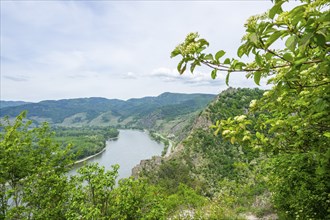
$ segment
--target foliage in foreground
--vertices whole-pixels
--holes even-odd
[[[172,53],[172,57],[180,55],[182,58],[178,65],[178,71],[182,74],[189,64],[192,73],[196,66],[205,65],[212,69],[211,75],[214,79],[219,71],[227,72],[226,84],[229,84],[229,75],[238,72],[247,72],[247,78],[253,78],[258,86],[262,77],[267,78],[267,83],[273,86],[261,99],[252,101],[247,113],[235,117],[217,121],[214,126],[215,132],[231,142],[246,146],[258,152],[264,158],[267,166],[263,166],[269,188],[272,192],[273,203],[282,218],[309,219],[325,219],[330,218],[330,193],[330,119],[329,115],[330,105],[330,81],[329,77],[330,69],[330,24],[329,19],[330,15],[329,2],[324,0],[302,0],[301,4],[288,11],[283,11],[282,6],[286,1],[278,0],[267,13],[251,17],[246,24],[246,34],[243,38],[243,42],[236,52],[239,57],[245,55],[255,58],[252,62],[247,63],[236,59],[222,59],[226,52],[220,50],[214,55],[203,52],[210,44],[204,39],[200,39],[197,33],[189,34],[184,43],[180,44]],[[280,41],[285,41],[284,46]]]
[[[1,126],[0,139],[1,170],[0,175],[0,200],[1,204],[0,219],[121,219],[163,219],[167,216],[177,214],[175,210],[197,208],[205,204],[206,200],[189,187],[181,184],[177,193],[167,194],[165,189],[156,185],[152,185],[141,179],[134,180],[134,178],[122,179],[117,182],[118,168],[116,164],[111,170],[105,171],[104,167],[93,164],[84,166],[78,170],[78,174],[69,177],[67,173],[71,166],[72,162],[70,148],[63,150],[57,143],[52,141],[52,133],[46,123],[42,127],[30,128],[31,121],[25,121],[25,111],[18,116],[12,125],[7,119]]]
[[[67,173],[72,163],[68,149],[63,150],[59,145],[52,141],[52,134],[47,124],[36,128],[30,128],[31,121],[24,121],[25,111],[17,117],[15,122],[11,125],[8,120],[0,126],[2,130],[0,138],[1,142],[0,148],[1,158],[0,163],[1,167],[0,176],[0,200],[1,204],[0,219],[119,219],[138,219],[142,217],[153,219],[161,219],[166,210],[161,203],[161,196],[155,187],[147,185],[141,180],[126,179],[120,180],[117,187],[116,182],[118,166],[114,166],[112,170],[107,171],[95,164],[82,167],[76,176],[68,177]]]
[[[0,201],[1,205],[0,218],[15,219],[28,218],[32,215],[37,216],[37,213],[42,213],[44,209],[49,209],[52,215],[59,215],[64,201],[65,191],[61,190],[65,188],[66,178],[62,175],[69,169],[68,165],[72,163],[70,155],[68,154],[69,148],[62,150],[59,145],[52,142],[51,137],[51,133],[47,124],[37,128],[30,128],[31,121],[24,121],[26,113],[22,112],[16,119],[13,125],[10,124],[8,119],[4,119],[4,124],[1,124],[0,141]]]

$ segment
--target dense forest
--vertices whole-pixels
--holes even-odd
[[[57,127],[53,129],[55,134],[54,137],[54,142],[60,144],[64,149],[70,143],[70,151],[74,156],[75,159],[81,159],[97,153],[103,150],[106,146],[106,141],[112,138],[118,138],[119,132],[116,128],[108,127]]]
[[[75,158],[69,146],[63,147],[58,141],[54,141],[54,135],[47,123],[34,127],[31,120],[25,120],[27,113],[21,112],[13,122],[6,118],[1,122],[0,143],[0,219],[247,219],[249,215],[274,219],[329,219],[330,173],[330,121],[329,112],[330,108],[329,53],[330,43],[329,2],[321,0],[309,1],[302,0],[298,5],[288,11],[283,11],[284,0],[274,1],[273,7],[263,15],[253,16],[245,23],[246,33],[237,52],[238,57],[249,56],[254,60],[250,62],[244,62],[235,58],[224,58],[225,52],[221,50],[214,54],[205,53],[209,43],[196,33],[189,34],[183,43],[179,44],[172,53],[172,57],[181,57],[177,69],[182,75],[188,68],[193,73],[198,66],[204,65],[211,68],[211,77],[215,78],[220,71],[227,72],[226,83],[230,84],[230,75],[239,72],[246,72],[248,78],[252,78],[258,86],[264,77],[272,87],[266,91],[255,89],[236,89],[230,88],[218,95],[216,99],[198,114],[187,135],[175,148],[170,157],[163,158],[160,164],[149,163],[142,167],[138,177],[119,180],[116,185],[118,165],[107,171],[95,163],[82,167],[75,176],[68,177],[66,173],[70,169]],[[166,108],[162,109],[162,113],[171,117],[171,110]],[[275,48],[276,42],[285,41],[281,48]],[[109,133],[116,134],[115,129]]]

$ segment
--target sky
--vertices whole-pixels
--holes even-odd
[[[181,76],[176,69],[179,58],[170,59],[170,53],[185,37],[189,32],[197,32],[211,43],[208,52],[215,52],[221,49],[227,52],[225,57],[234,57],[244,34],[244,22],[252,15],[263,13],[272,6],[272,2],[265,0],[253,1],[249,0],[233,1],[79,1],[61,1],[43,0],[35,1],[1,0],[1,57],[0,100],[17,100],[35,102],[43,100],[52,100],[88,97],[99,97],[123,99],[136,98],[147,96],[156,96],[164,92],[195,93],[205,93],[216,94],[227,88],[225,84],[225,73],[218,75],[217,79],[212,80],[210,76],[211,69],[199,68],[193,75],[188,71]],[[230,79],[230,87],[256,87],[252,79],[246,79],[244,73],[234,73]]]

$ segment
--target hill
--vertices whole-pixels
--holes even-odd
[[[170,157],[161,159],[157,158],[150,160],[143,161],[133,169],[133,176],[146,178],[152,183],[156,185],[160,185],[170,194],[176,194],[180,192],[181,184],[189,186],[198,194],[206,197],[210,201],[209,205],[198,207],[209,219],[213,219],[213,215],[223,217],[220,219],[240,219],[238,213],[248,210],[252,210],[262,216],[273,212],[269,202],[269,196],[262,181],[258,180],[253,171],[254,165],[257,161],[262,160],[256,152],[252,151],[247,146],[243,146],[226,141],[221,137],[214,135],[214,130],[210,129],[210,125],[215,124],[217,120],[224,119],[233,118],[238,115],[244,114],[247,110],[251,101],[262,97],[264,91],[257,89],[236,89],[230,88],[218,95],[195,119],[192,127],[187,136],[175,147],[173,152]],[[173,210],[174,216],[178,216],[181,210]],[[180,209],[189,209],[189,207],[180,207]],[[256,200],[262,203],[257,205]]]
[[[125,128],[136,128],[154,130],[161,130],[168,135],[172,132],[179,129],[181,130],[191,122],[192,116],[197,115],[210,101],[214,99],[215,95],[207,94],[190,94],[164,93],[156,97],[147,97],[136,99],[130,99],[126,101],[115,99],[109,99],[96,97],[92,98],[85,98],[41,101],[37,103],[22,103],[22,105],[10,106],[2,108],[0,113],[0,117],[7,116],[14,117],[24,110],[28,111],[28,118],[38,124],[45,121],[57,126],[75,127],[88,126],[113,126]]]
[[[18,106],[28,104],[32,103],[31,102],[17,101],[6,101],[0,100],[0,109],[7,107]]]

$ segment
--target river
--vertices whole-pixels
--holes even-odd
[[[106,150],[102,153],[84,162],[74,165],[74,167],[69,173],[69,175],[75,175],[77,169],[82,166],[86,163],[91,163],[96,162],[100,164],[98,165],[104,166],[106,170],[110,170],[111,165],[118,164],[121,166],[118,172],[119,178],[126,178],[130,176],[132,168],[136,165],[140,163],[141,160],[145,159],[149,159],[153,156],[160,156],[162,151],[164,147],[163,145],[153,140],[151,140],[148,134],[142,131],[134,130],[120,130],[120,132],[117,140],[111,140],[106,142]]]

